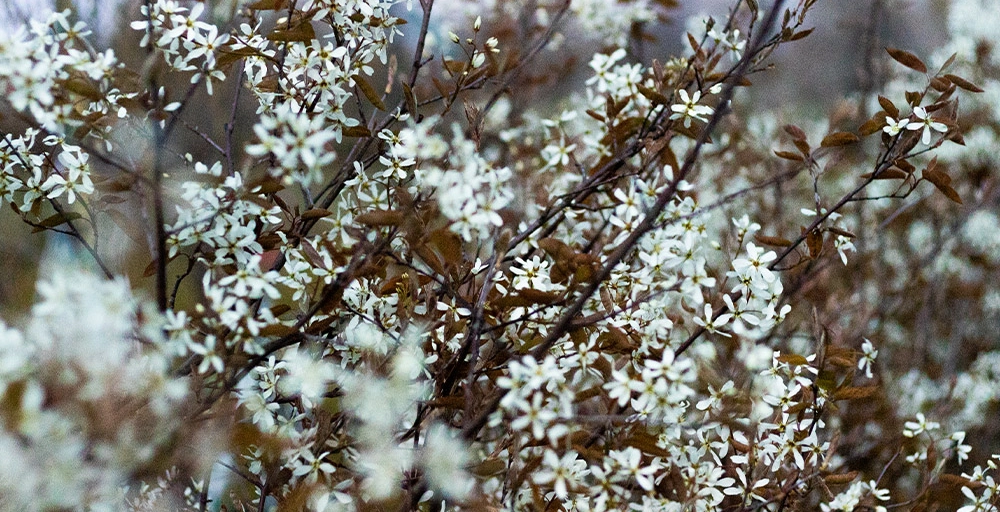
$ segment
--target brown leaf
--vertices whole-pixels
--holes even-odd
[[[75,212],[66,212],[62,213],[57,213],[50,216],[38,223],[38,226],[33,229],[35,233],[43,231],[47,228],[53,228],[65,223],[81,218],[82,214]]]
[[[827,356],[824,361],[832,365],[837,366],[844,368],[852,368],[858,363],[854,360],[848,359],[843,357],[835,356]]]
[[[824,481],[829,485],[837,485],[846,484],[852,482],[859,475],[859,471],[849,471],[851,472],[840,474],[836,474],[828,475],[824,477]]]
[[[363,225],[375,227],[393,226],[397,226],[403,222],[404,218],[403,213],[398,211],[378,210],[359,215],[355,218],[355,222]]]
[[[304,21],[291,29],[281,30],[273,30],[267,37],[269,40],[279,42],[309,42],[316,38],[314,29],[309,21]]]
[[[761,235],[762,234],[755,234],[754,237],[755,241],[765,245],[771,246],[784,247],[788,247],[792,245],[791,241],[781,237]]]
[[[774,150],[775,155],[781,158],[801,162],[805,161],[805,157],[800,154],[794,152]]]
[[[796,147],[804,156],[808,158],[811,152],[811,147],[805,139],[797,139],[793,141]]]
[[[445,271],[444,264],[439,256],[427,245],[422,244],[418,244],[413,247],[413,251],[436,273],[439,275],[444,275]]]
[[[562,296],[555,292],[545,292],[532,289],[523,289],[517,292],[519,296],[528,300],[533,304],[551,304],[557,301]]]
[[[444,59],[443,66],[453,75],[457,75],[461,74],[466,71],[467,62],[463,61],[459,61],[451,59]]]
[[[880,105],[889,117],[895,118],[899,118],[899,113],[898,108],[894,105],[892,101],[887,98],[883,96],[879,95],[878,97],[878,101]]]
[[[920,59],[913,54],[896,48],[886,48],[886,50],[893,59],[907,67],[923,73],[927,73],[927,67]]]
[[[483,477],[499,474],[507,469],[506,460],[494,457],[491,457],[484,460],[480,463],[470,468],[470,472],[478,476]],[[464,397],[463,399],[463,406],[464,404]]]
[[[817,229],[809,233],[806,238],[806,242],[810,257],[815,259],[819,256],[823,248],[823,232]]]
[[[369,129],[365,126],[361,125],[357,125],[353,126],[347,126],[342,128],[342,134],[346,137],[358,138],[362,138],[371,137],[371,133]]]
[[[983,486],[982,482],[977,482],[958,475],[946,474],[941,474],[938,478],[940,482],[946,484],[957,487],[968,487],[972,489],[977,489]]]
[[[784,131],[790,135],[795,140],[805,140],[807,137],[804,131],[800,128],[794,125],[789,124],[783,127]]]
[[[538,245],[557,262],[568,261],[575,255],[575,251],[563,242],[555,238],[549,238],[539,239]]]
[[[320,269],[328,270],[327,264],[317,250],[309,240],[302,240],[300,247],[310,264]]]
[[[320,208],[313,208],[302,213],[300,218],[307,220],[312,219],[316,219],[325,217],[329,216],[334,213],[326,209]]]
[[[881,131],[885,124],[884,116],[879,117],[874,117],[861,125],[858,130],[861,136],[868,136]]]
[[[876,180],[905,179],[910,175],[896,167],[891,167],[886,169],[885,169],[873,178]],[[873,174],[871,173],[865,173],[861,175],[862,180],[872,178]]]
[[[382,111],[386,111],[386,107],[376,90],[361,73],[352,78],[370,103],[378,109]]]
[[[601,114],[591,109],[588,109],[584,112],[589,116],[600,122],[606,122],[606,118]]]
[[[784,363],[789,364],[793,366],[797,366],[808,365],[809,361],[803,356],[796,354],[785,354],[778,357],[778,361]]]
[[[639,91],[642,95],[648,99],[655,105],[664,105],[670,103],[669,99],[661,93],[651,88],[638,84],[637,87]]]
[[[878,391],[879,386],[875,385],[870,386],[856,387],[851,386],[842,388],[834,392],[833,397],[834,400],[850,400],[870,397]]]
[[[860,140],[858,136],[849,132],[835,132],[825,137],[821,142],[821,147],[836,147],[853,144]]]
[[[949,199],[959,204],[964,204],[960,196],[954,188],[949,185],[945,184],[941,184],[935,183],[936,188]]]
[[[230,45],[222,48],[217,52],[216,59],[216,67],[220,69],[226,68],[226,67],[240,59],[245,57],[259,55],[258,51],[252,48],[245,48],[233,49]]]
[[[806,37],[813,32],[814,28],[811,28],[797,32],[796,32],[785,40],[789,42],[799,40]]]
[[[898,159],[893,162],[895,166],[896,166],[905,172],[911,174],[916,171],[916,167],[908,161],[904,159]],[[936,163],[936,159],[931,161]]]
[[[462,260],[462,241],[458,235],[446,228],[440,228],[430,234],[430,243],[441,255],[445,263],[453,266]]]
[[[953,87],[952,83],[946,79],[939,77],[933,77],[930,81],[930,86],[934,89],[940,92],[944,92],[948,90]]]
[[[285,0],[259,0],[245,6],[249,9],[254,10],[277,10],[281,9],[285,7]]]
[[[686,34],[688,42],[692,49],[696,54],[699,52],[700,46],[697,40],[690,32]]]
[[[947,74],[943,76],[958,87],[971,92],[980,93],[984,92],[984,90],[975,84],[959,76],[951,74]]]
[[[850,238],[856,238],[856,235],[852,232],[835,227],[828,227],[827,230],[828,231],[838,235],[843,236]]]

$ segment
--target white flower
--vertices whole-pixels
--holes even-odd
[[[691,119],[695,119],[699,121],[706,122],[705,116],[710,115],[714,113],[714,109],[710,107],[697,104],[701,97],[701,91],[695,91],[693,95],[689,96],[687,90],[681,89],[678,92],[682,103],[672,105],[670,108],[674,113],[670,115],[670,119],[684,119],[684,127],[689,127],[691,123]]]
[[[948,127],[942,123],[934,121],[928,114],[923,107],[915,107],[913,113],[919,121],[911,122],[905,127],[909,130],[914,131],[924,129],[921,138],[921,142],[926,145],[930,143],[931,131],[946,132]]]
[[[863,355],[858,362],[858,369],[864,371],[867,378],[872,378],[872,367],[875,360],[878,355],[878,350],[875,350],[871,342],[866,338],[862,346]]]
[[[891,136],[897,136],[902,130],[907,129],[910,124],[909,118],[904,118],[897,120],[891,117],[887,116],[885,117],[886,125],[882,131]]]
[[[728,337],[732,336],[727,333],[718,331],[718,329],[727,324],[731,319],[732,315],[727,313],[718,316],[718,318],[713,318],[713,309],[711,304],[706,303],[704,306],[704,317],[695,317],[694,322],[698,325],[705,328],[708,332],[715,333]]]
[[[903,435],[906,437],[914,437],[926,431],[930,431],[938,429],[940,427],[939,423],[927,421],[927,420],[923,413],[916,413],[916,421],[908,421],[904,423],[904,428]]]

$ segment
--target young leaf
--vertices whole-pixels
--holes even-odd
[[[410,114],[416,116],[417,112],[418,105],[414,94],[411,88],[408,84],[404,83],[403,82],[402,87],[407,110]]]
[[[334,213],[330,211],[322,208],[313,208],[302,213],[301,218],[305,220],[322,218],[329,216]]]
[[[951,74],[947,74],[943,76],[958,87],[971,92],[980,93],[984,92],[984,90],[973,83],[959,76]]]
[[[792,245],[791,241],[781,237],[763,235],[759,234],[755,234],[754,237],[755,241],[765,245],[771,246],[782,247],[788,247]]]
[[[814,31],[814,28],[811,28],[797,32],[796,32],[789,37],[786,41],[790,42],[793,41],[799,40],[806,37]]]
[[[889,117],[896,119],[898,119],[899,115],[898,108],[894,105],[892,101],[887,98],[883,96],[879,95],[878,97],[878,101],[880,105]]]
[[[38,223],[38,226],[33,229],[35,233],[43,231],[47,228],[53,228],[65,223],[81,218],[81,214],[77,212],[65,212],[63,213],[56,213]]]
[[[800,128],[794,125],[789,124],[784,126],[783,130],[791,136],[795,140],[806,140],[807,137],[804,131]]]
[[[370,103],[378,109],[385,112],[386,107],[374,87],[365,79],[363,75],[359,74],[353,77],[355,82],[361,90]]]
[[[277,10],[285,8],[285,0],[259,0],[245,6],[249,9],[254,10]]]
[[[796,161],[802,162],[806,159],[802,155],[793,152],[785,151],[774,150],[775,155],[781,158]]]
[[[849,400],[866,398],[871,396],[877,392],[880,387],[876,385],[871,386],[855,387],[851,386],[839,389],[833,394],[833,400]]]
[[[851,472],[840,474],[834,474],[828,475],[824,477],[824,481],[829,485],[841,485],[853,482],[855,478],[859,475],[859,471],[849,471]]]
[[[959,204],[963,204],[960,196],[955,189],[945,181],[951,181],[949,177],[940,171],[923,172],[923,177],[929,181],[943,194],[949,199]],[[941,179],[944,178],[948,178],[948,180]]]
[[[949,81],[943,78],[937,77],[933,77],[930,81],[930,86],[934,89],[940,92],[945,92],[952,88],[953,84]]]
[[[823,248],[823,232],[817,229],[809,233],[806,238],[806,244],[809,252],[809,256],[814,259],[818,257],[821,253]]]
[[[279,42],[309,42],[316,38],[314,29],[309,21],[305,21],[288,30],[275,30],[268,34],[267,38],[272,41]]]
[[[354,220],[359,224],[375,227],[392,226],[397,226],[401,224],[404,219],[403,213],[398,211],[377,210],[358,215]]]
[[[347,137],[362,138],[367,137],[371,137],[372,134],[368,128],[362,125],[356,125],[354,126],[344,127],[342,130],[343,135]]]
[[[892,167],[885,169],[873,178],[876,180],[905,179],[909,176],[909,174],[896,167]],[[865,173],[861,175],[862,180],[872,178],[873,173]]]
[[[895,48],[886,48],[886,50],[894,60],[905,66],[925,74],[927,71],[927,67],[920,59],[911,53]]]
[[[858,136],[852,133],[846,132],[835,132],[825,137],[821,142],[821,147],[835,147],[853,144],[860,140]]]
[[[809,363],[808,359],[803,356],[796,354],[784,354],[777,358],[778,361],[784,363],[794,366],[808,365]]]
[[[868,136],[881,131],[885,124],[884,116],[870,119],[859,127],[858,131],[861,136]]]

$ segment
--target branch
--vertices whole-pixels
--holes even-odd
[[[720,94],[720,99],[718,107],[686,156],[684,164],[666,189],[659,194],[656,201],[645,214],[642,221],[629,236],[608,258],[607,262],[575,301],[550,331],[548,336],[536,347],[530,353],[535,359],[539,359],[550,350],[554,345],[570,328],[574,318],[581,313],[586,302],[609,277],[613,270],[633,249],[643,236],[655,228],[658,217],[674,197],[680,184],[691,172],[702,148],[708,140],[713,130],[728,112],[728,106],[733,94],[733,90],[747,71],[754,56],[766,43],[763,37],[773,25],[783,2],[779,0],[771,7],[760,31],[756,34],[750,51],[746,51],[732,73],[734,79],[727,82]],[[477,418],[463,430],[463,436],[468,440],[474,438],[485,424],[490,414],[498,407],[501,400],[508,391],[504,390],[483,410]],[[624,164],[623,160],[618,167]]]

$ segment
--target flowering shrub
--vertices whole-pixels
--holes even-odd
[[[69,10],[0,36],[0,83],[7,122],[0,143],[0,196],[26,224],[73,238],[91,266],[46,260],[34,306],[25,321],[0,329],[0,502],[5,510],[781,510],[996,509],[996,425],[988,420],[1000,402],[995,331],[1000,314],[997,160],[1000,60],[983,1],[956,0],[949,5],[949,43],[923,59],[903,49],[878,50],[890,78],[843,101],[827,119],[757,110],[745,91],[782,48],[810,35],[813,0],[785,2],[734,1],[727,16],[690,22],[682,55],[645,61],[632,52],[673,3],[653,0],[470,3],[380,0],[260,0],[246,4],[146,0],[132,10],[137,62],[95,48]],[[552,87],[579,51],[566,36],[587,38],[585,82]],[[144,273],[128,274],[112,238],[133,237]]]

